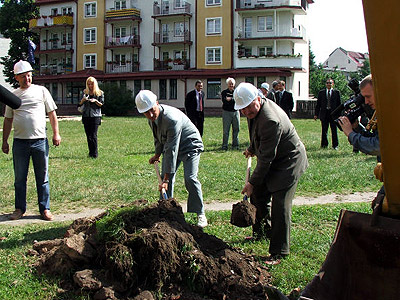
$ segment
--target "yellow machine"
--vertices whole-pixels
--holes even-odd
[[[358,213],[342,210],[332,244],[325,261],[319,272],[311,282],[305,288],[300,299],[309,300],[391,300],[400,299],[400,132],[398,128],[400,111],[400,73],[397,68],[400,64],[400,16],[400,0],[363,0],[364,11],[370,56],[371,72],[373,76],[381,154],[382,158],[383,174],[386,196],[382,206],[382,215],[373,215]],[[375,175],[381,175],[381,170],[375,169]],[[349,26],[349,34],[357,34]]]

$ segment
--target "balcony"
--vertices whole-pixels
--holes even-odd
[[[190,68],[190,60],[186,59],[176,59],[174,60],[170,59],[164,60],[154,59],[154,71],[167,70],[177,71],[182,70],[186,70]]]
[[[134,19],[141,20],[140,14],[141,16],[141,14],[140,10],[135,8],[123,9],[116,10],[112,8],[112,9],[106,11],[105,17],[105,21],[108,22],[117,19]]]
[[[35,53],[41,54],[48,53],[69,52],[71,53],[75,51],[73,49],[71,43],[60,42],[57,38],[57,40],[53,40],[49,39],[50,40],[42,40],[38,46],[35,51]]]
[[[72,73],[73,69],[73,68],[72,64],[57,64],[59,65],[54,64],[50,64],[48,65],[40,65],[40,67],[36,66],[34,71],[36,75],[41,76],[48,75],[52,75],[67,74]]]
[[[40,16],[42,17],[35,19],[31,19],[29,22],[29,28],[32,29],[39,28],[37,29],[48,27],[53,27],[64,26],[72,27],[74,26],[73,19],[73,13],[68,15],[44,16]]]
[[[302,57],[300,54],[296,55],[281,54],[273,55],[268,55],[262,56],[252,55],[244,56],[239,53],[238,58],[236,62],[236,68],[257,68],[261,66],[268,68],[278,68],[276,67],[285,68],[295,68],[300,69],[304,67],[302,61]]]
[[[191,4],[186,2],[184,4],[182,7],[171,7],[169,3],[170,2],[166,2],[162,1],[162,4],[154,3],[153,6],[153,16],[151,17],[156,18],[162,16],[183,15],[187,15],[191,16]]]
[[[236,10],[246,10],[269,9],[275,9],[281,7],[287,7],[300,8],[304,9],[304,12],[307,8],[307,2],[309,2],[309,0],[280,0],[262,1],[262,2],[258,0],[236,0]]]
[[[106,73],[123,73],[138,72],[139,70],[139,62],[128,62],[124,63],[114,62],[107,62],[106,65]]]
[[[164,33],[156,32],[154,34],[154,41],[152,45],[155,46],[165,44],[173,44],[180,43],[192,45],[192,41],[190,39],[191,34],[189,30],[186,30],[182,35],[175,36],[175,34],[171,33],[170,35],[169,33],[165,34]]]
[[[244,31],[242,27],[238,28],[239,33],[237,38],[234,40],[239,41],[253,40],[272,39],[286,39],[301,40],[306,41],[306,30],[304,26],[300,25],[300,26],[294,28],[290,28],[283,26],[275,31],[274,30],[261,32],[256,32],[254,33],[251,29]],[[245,34],[241,34],[242,31]]]
[[[111,48],[116,47],[114,48],[121,47],[141,47],[140,42],[140,35],[136,35],[134,36],[118,37],[120,38],[110,36],[106,36],[106,39],[105,48]]]

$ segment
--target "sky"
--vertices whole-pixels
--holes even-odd
[[[308,18],[307,35],[311,43],[311,49],[315,56],[316,64],[323,63],[336,48],[341,47],[348,51],[353,51],[365,53],[368,52],[368,47],[365,26],[364,16],[362,4],[362,0],[314,0],[314,3],[309,5],[307,13]]]

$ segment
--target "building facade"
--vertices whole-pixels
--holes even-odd
[[[328,71],[335,70],[341,71],[348,77],[350,73],[359,71],[363,67],[364,63],[369,57],[368,53],[363,53],[352,51],[347,51],[339,46],[330,54],[328,58],[323,64],[323,68]]]
[[[259,87],[261,83],[281,79],[286,81],[286,89],[292,92],[295,100],[308,98],[308,61],[309,51],[306,33],[307,8],[314,0],[161,0],[157,1],[139,0],[36,0],[40,10],[40,17],[30,21],[30,29],[40,35],[40,43],[36,49],[35,82],[48,87],[59,106],[78,103],[80,92],[84,89],[86,77],[94,76],[101,82],[113,81],[138,93],[140,89],[151,89],[158,97],[161,102],[183,109],[185,94],[193,89],[196,80],[202,80],[206,96],[205,109],[221,107],[220,92],[226,88],[225,78],[234,77],[238,83],[244,81],[250,82]]]

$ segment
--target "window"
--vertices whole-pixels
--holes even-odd
[[[116,27],[115,30],[115,37],[117,38],[126,37],[127,28],[125,27]]]
[[[58,9],[57,8],[53,8],[52,10],[51,8],[51,15],[53,16],[57,16],[58,12]]]
[[[212,6],[221,5],[221,0],[207,0],[206,2],[206,6]]]
[[[250,76],[246,76],[245,78],[245,82],[246,82],[250,83],[254,85],[254,77]]]
[[[222,18],[209,18],[211,19],[206,19],[206,35],[210,35],[221,34],[221,28]]]
[[[140,92],[141,88],[141,80],[134,80],[134,99],[139,92]]]
[[[165,79],[160,79],[159,82],[159,99],[166,99],[167,93],[167,80]]]
[[[174,53],[174,54],[173,58],[176,59],[186,59],[187,57],[187,52],[185,51],[179,51],[175,50]]]
[[[84,31],[84,42],[87,43],[96,43],[96,28],[85,28]]]
[[[208,79],[207,82],[207,98],[210,99],[218,99],[220,98],[221,86],[221,80],[219,79]]]
[[[300,98],[301,94],[301,83],[302,82],[298,81],[298,95]]]
[[[167,60],[169,59],[169,52],[162,52],[162,60],[166,61]]]
[[[88,2],[90,3],[85,3],[84,5],[85,17],[96,17],[96,2]]]
[[[96,68],[96,54],[85,54],[84,57],[84,68],[88,69],[89,68]]]
[[[62,9],[61,7],[62,15],[71,15],[72,13],[72,7],[63,7]]]
[[[63,33],[62,36],[62,45],[69,44],[73,43],[72,42],[72,33]]]
[[[115,60],[118,65],[122,66],[126,65],[126,55],[124,54],[116,54],[115,56]]]
[[[262,83],[266,82],[266,77],[264,76],[260,76],[258,77],[257,78],[257,87],[261,87],[261,85]]]
[[[175,0],[175,8],[184,8],[185,5],[185,1],[183,0]]]
[[[244,18],[244,37],[247,38],[252,37],[252,18]]]
[[[182,22],[178,22],[174,23],[174,35],[177,37],[182,37],[184,34],[184,23]]]
[[[169,42],[169,38],[168,31],[169,31],[168,24],[164,24],[166,23],[162,24],[162,43],[167,43]]]
[[[149,79],[145,79],[144,82],[144,89],[147,90],[151,90],[151,80]]]
[[[260,32],[267,31],[271,31],[273,28],[273,17],[271,16],[264,16],[262,17],[258,17],[258,31]]]
[[[209,64],[220,64],[222,63],[221,59],[222,55],[221,57],[222,48],[220,47],[212,47],[208,48],[207,46],[206,51],[206,63]]]
[[[251,0],[244,0],[244,7],[250,7],[251,5]]]
[[[126,1],[124,0],[120,0],[122,1],[115,1],[115,8],[116,10],[125,9],[127,8],[126,3]]]
[[[177,79],[170,79],[170,84],[169,95],[169,99],[177,99]]]
[[[273,48],[270,46],[262,46],[264,47],[259,47],[258,50],[258,55],[261,56],[268,56],[273,54]]]

